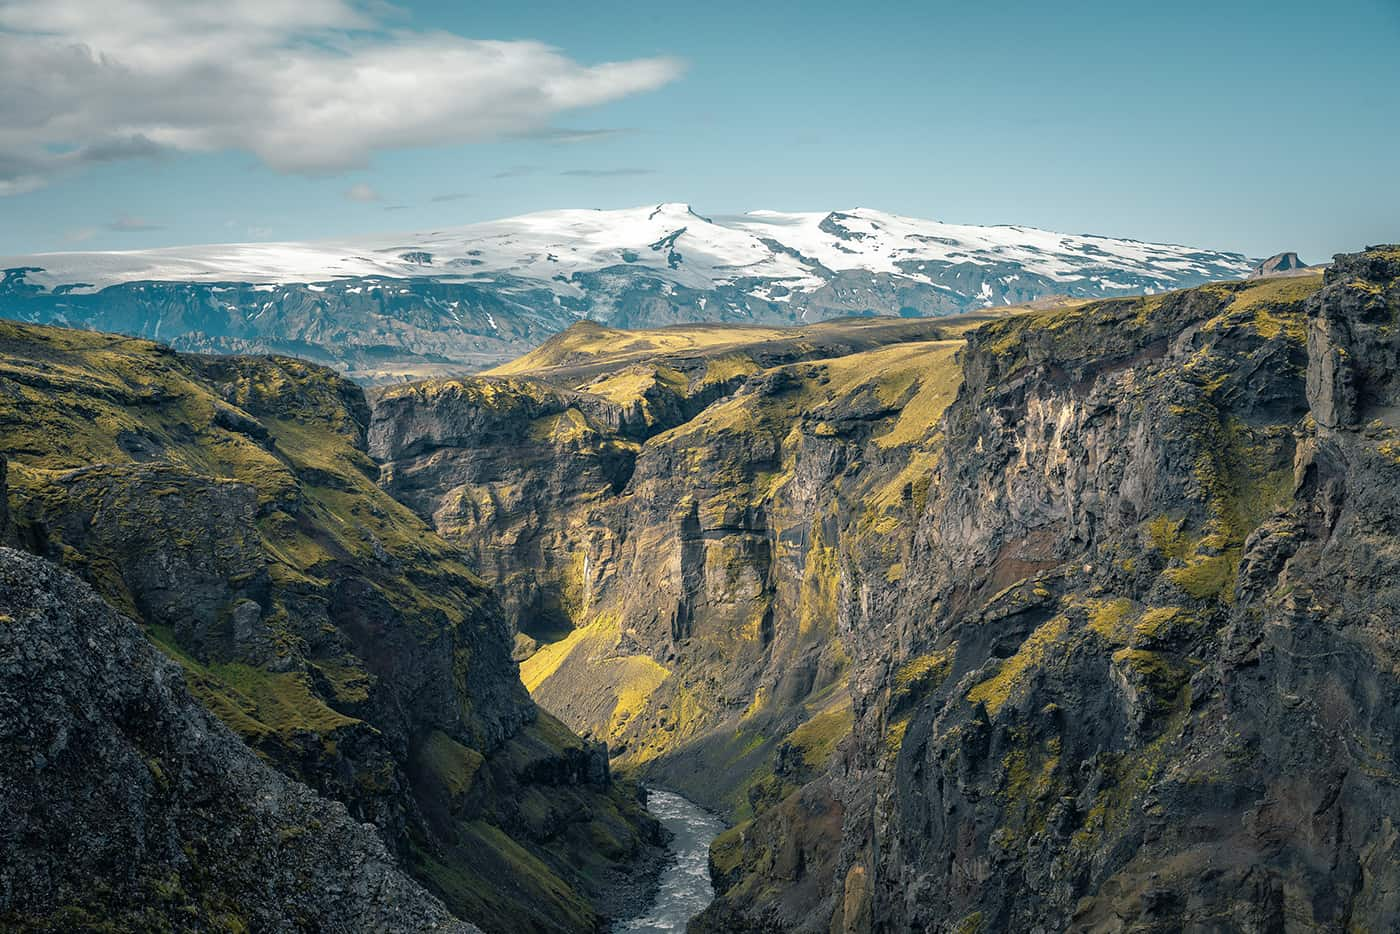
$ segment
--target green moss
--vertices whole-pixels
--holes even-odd
[[[745,865],[745,838],[752,825],[750,821],[744,821],[722,832],[712,841],[709,857],[710,863],[716,874],[722,877],[731,877]]]
[[[470,917],[489,930],[594,930],[598,920],[590,905],[542,861],[496,827],[479,820],[459,825],[462,838],[455,852],[471,857],[466,863],[446,863],[421,846],[414,849],[412,861],[415,872],[460,916]]]
[[[941,650],[917,656],[907,661],[897,670],[894,680],[894,694],[896,698],[924,694],[940,686],[951,670],[953,660],[956,654],[957,646],[956,642]]]
[[[1056,644],[1063,642],[1069,630],[1069,621],[1061,615],[1043,624],[1029,636],[1014,655],[1001,663],[996,675],[976,685],[968,692],[967,699],[973,703],[984,703],[990,714],[995,715],[1015,694],[1034,670],[1042,665]]]
[[[326,735],[362,722],[334,711],[313,694],[304,675],[296,672],[273,672],[240,663],[221,663],[208,666],[209,673],[229,690],[218,706],[223,707],[230,702],[238,705],[244,715],[274,733],[281,734],[304,732]]]
[[[953,934],[984,934],[986,927],[982,912],[974,912],[961,919],[953,929]]]
[[[707,363],[705,372],[700,382],[701,387],[727,382],[759,372],[760,368],[749,355],[736,353],[712,358]]]
[[[444,789],[455,798],[470,792],[477,773],[485,759],[479,752],[460,743],[438,730],[433,730],[419,751],[420,760],[438,780]]]
[[[1153,608],[1145,611],[1135,627],[1135,638],[1146,640],[1155,639],[1165,635],[1173,628],[1186,618],[1182,608],[1175,606]]]
[[[1182,521],[1160,516],[1146,523],[1146,532],[1152,548],[1169,559],[1182,559],[1187,555],[1189,546],[1182,531]]]
[[[912,717],[912,713],[906,711],[888,723],[885,728],[883,740],[886,753],[890,755],[897,755],[902,748]]]
[[[1240,554],[1239,549],[1232,549],[1221,555],[1196,557],[1183,567],[1171,568],[1164,572],[1165,576],[1189,595],[1200,600],[1214,600],[1227,599],[1236,575]]]
[[[374,678],[370,675],[358,664],[336,664],[328,662],[318,662],[313,666],[331,686],[335,699],[338,703],[352,705],[362,703],[369,699],[369,692],[374,683]]]
[[[1183,684],[1186,676],[1186,669],[1164,653],[1133,648],[1124,648],[1113,653],[1113,661],[1136,674],[1152,689],[1153,693],[1161,697],[1173,697]]]
[[[834,752],[838,743],[850,734],[853,723],[853,715],[850,703],[846,702],[817,714],[788,734],[785,741],[799,751],[805,764],[813,770],[824,768]]]
[[[529,435],[533,440],[554,445],[580,445],[598,440],[600,435],[584,415],[575,408],[568,408],[564,412],[540,418],[530,424]]]
[[[1092,607],[1087,627],[1110,643],[1121,643],[1126,641],[1132,631],[1132,618],[1135,606],[1131,600],[1120,598],[1112,600],[1097,602]]]
[[[1272,340],[1280,337],[1300,346],[1306,342],[1306,316],[1304,304],[1322,285],[1323,274],[1321,270],[1313,274],[1256,280],[1240,284],[1233,298],[1220,317],[1207,324],[1208,328],[1241,321],[1252,324],[1261,337]]]

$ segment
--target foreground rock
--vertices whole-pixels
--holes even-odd
[[[376,830],[353,820],[342,805],[327,801],[263,763],[227,728],[186,693],[180,668],[157,652],[134,623],[118,614],[81,581],[41,560],[6,548],[0,550],[0,780],[0,920],[7,930],[70,931],[92,927],[120,930],[247,930],[473,932],[479,929],[453,918],[440,901],[399,870]]]

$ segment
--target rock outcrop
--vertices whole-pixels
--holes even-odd
[[[187,694],[179,666],[161,655],[132,621],[119,615],[80,580],[42,560],[10,549],[0,549],[0,772],[0,923],[7,930],[68,932],[78,930],[244,930],[378,932],[476,932],[401,871],[376,830],[352,819],[343,805],[323,799],[265,764],[223,724]]]
[[[1282,252],[1274,255],[1262,261],[1255,266],[1249,277],[1250,279],[1263,278],[1273,276],[1307,275],[1313,268],[1301,260],[1296,252]]]

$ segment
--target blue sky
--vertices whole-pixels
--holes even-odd
[[[210,5],[208,16],[238,15],[249,47],[281,64],[281,28],[289,44],[325,46],[342,34],[407,53],[375,60],[386,81],[458,38],[503,40],[528,52],[506,91],[486,72],[449,101],[434,102],[434,75],[461,73],[455,58],[404,81],[387,97],[348,92],[323,129],[305,130],[309,118],[284,112],[340,93],[335,85],[283,102],[280,88],[222,105],[238,74],[194,97],[187,82],[158,71],[101,107],[60,100],[43,117],[51,133],[0,132],[0,173],[10,144],[14,193],[0,199],[0,254],[256,239],[300,239],[447,226],[554,207],[619,207],[662,201],[689,201],[702,213],[866,207],[957,222],[1010,223],[1264,253],[1296,248],[1311,262],[1374,242],[1400,240],[1400,0],[1201,3],[721,2],[682,4],[524,2],[357,4],[324,0],[321,20],[286,24],[251,0]],[[159,57],[162,41],[183,50],[207,23],[170,25],[158,0],[122,0],[138,9],[127,32],[99,29],[82,18],[101,16],[96,0],[59,0],[73,15],[57,18],[31,0],[0,0],[0,77],[40,43],[84,43],[113,58]],[[570,103],[542,105],[521,82],[567,83]],[[144,126],[187,120],[145,152]],[[46,89],[48,58],[22,62],[34,87]],[[245,52],[216,44],[190,53],[231,59]],[[236,111],[207,127],[186,111]],[[280,118],[256,110],[271,99],[290,127],[262,132]],[[626,62],[626,74],[603,76],[589,70],[605,62]],[[366,132],[342,142],[337,127],[363,122]],[[558,49],[557,58],[530,58],[539,42]],[[27,125],[10,113],[0,102],[0,123]],[[492,100],[467,102],[479,85]],[[399,110],[423,113],[405,124]]]

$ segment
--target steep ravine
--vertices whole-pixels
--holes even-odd
[[[608,744],[615,766],[676,790],[732,819],[743,819],[820,772],[852,722],[845,683],[850,654],[834,631],[839,569],[851,540],[902,521],[914,496],[900,468],[930,454],[932,416],[953,397],[957,334],[984,318],[915,322],[886,319],[845,322],[786,332],[711,327],[623,333],[580,324],[500,374],[392,388],[375,395],[369,449],[382,463],[381,484],[464,548],[499,589],[517,627],[523,679],[539,702],[575,728]]]
[[[84,929],[106,919],[162,931],[196,918],[205,929],[451,929],[463,917],[490,931],[595,931],[636,904],[662,840],[630,780],[678,790],[732,822],[708,854],[715,896],[691,931],[1380,931],[1400,928],[1399,766],[1400,730],[1400,247],[1341,257],[1327,272],[973,319],[845,321],[785,332],[701,326],[625,333],[583,324],[496,373],[365,393],[325,369],[287,358],[206,358],[118,336],[0,323],[0,538],[26,552],[0,550],[0,734],[12,738],[0,798],[26,822],[0,861],[0,923],[32,930]]]
[[[716,841],[710,861],[719,897],[693,927],[716,931],[1389,930],[1400,915],[1395,803],[1395,567],[1397,554],[1399,250],[1379,248],[1340,260],[1325,275],[1235,283],[1037,312],[859,347],[773,358],[709,336],[677,349],[662,330],[627,342],[572,332],[501,375],[396,388],[377,397],[369,435],[385,487],[469,550],[504,589],[527,685],[546,707],[609,746],[617,766],[679,789],[739,822]]]

